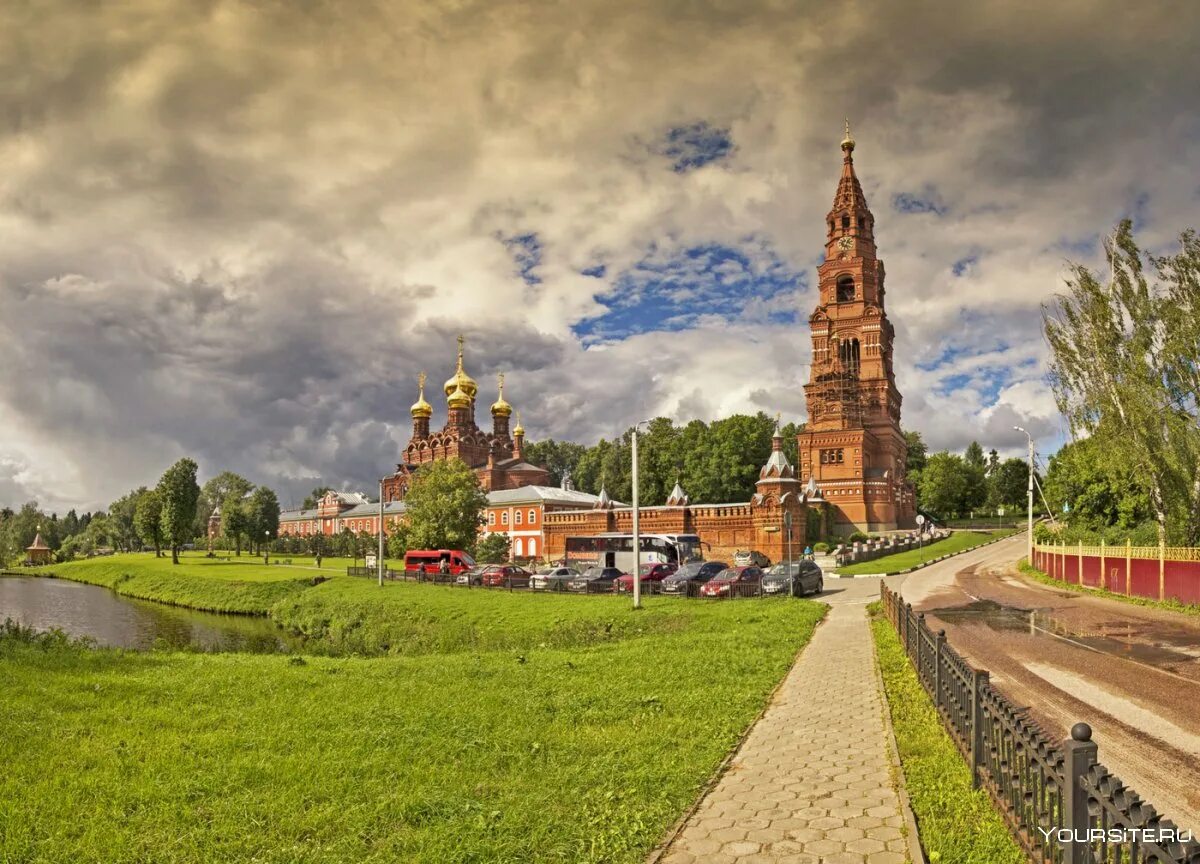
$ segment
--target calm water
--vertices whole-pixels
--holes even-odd
[[[144,649],[156,647],[197,649],[207,651],[241,651],[259,653],[274,653],[298,648],[300,640],[290,637],[267,618],[199,612],[126,598],[106,588],[46,577],[0,576],[0,623],[7,617],[38,630],[58,628],[73,636],[87,636],[104,646]]]

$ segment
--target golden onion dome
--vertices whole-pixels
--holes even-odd
[[[419,383],[419,397],[417,402],[413,404],[410,410],[413,418],[424,418],[429,419],[432,415],[432,406],[425,400],[424,393],[424,388],[426,380],[426,374],[421,372],[418,379]]]
[[[498,381],[498,399],[491,407],[491,414],[498,416],[510,416],[513,411],[512,406],[505,400],[503,395],[504,383],[504,373],[499,373],[497,377]]]
[[[469,408],[472,403],[472,398],[461,386],[457,386],[448,394],[448,404],[450,408]]]
[[[840,147],[845,151],[849,152],[854,150],[855,142],[851,134],[848,118],[847,117],[845,124],[845,134]]]
[[[519,412],[516,416],[516,426],[513,430],[513,436],[523,436],[525,431],[522,427]]]
[[[456,373],[444,383],[444,392],[448,398],[456,388],[461,388],[467,395],[470,401],[474,401],[478,391],[478,385],[465,371],[463,367],[464,353],[464,337],[460,335],[458,339],[458,352]]]

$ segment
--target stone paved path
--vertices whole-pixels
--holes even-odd
[[[864,605],[878,595],[879,579],[830,579],[826,583],[831,610],[716,787],[706,797],[660,860],[664,864],[723,864],[729,862],[895,864],[908,860],[900,801],[890,774],[891,747],[882,712],[884,705],[875,671],[872,641]]]

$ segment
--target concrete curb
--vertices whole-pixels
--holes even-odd
[[[884,723],[888,739],[893,780],[901,806],[904,819],[907,844],[911,864],[928,864],[920,838],[917,822],[907,794],[903,769],[898,751],[888,698],[882,675],[874,634],[872,634],[872,649],[876,679],[880,694]]]
[[[916,566],[900,570],[866,574],[851,574],[843,575],[835,573],[828,573],[824,575],[829,578],[880,578],[888,576],[905,574],[913,572],[950,558],[959,556],[1008,539],[1019,536],[1024,532],[1019,531],[1013,534],[987,541],[960,551],[930,559],[923,563]]]

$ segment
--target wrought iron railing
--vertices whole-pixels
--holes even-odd
[[[991,685],[987,671],[972,668],[947,642],[944,630],[933,631],[899,594],[881,585],[883,608],[948,732],[971,769],[973,785],[987,790],[1030,860],[1052,864],[1200,864],[1200,843],[1159,814],[1098,762],[1098,749],[1087,723],[1076,723],[1068,740],[1056,744],[1029,715]]]

